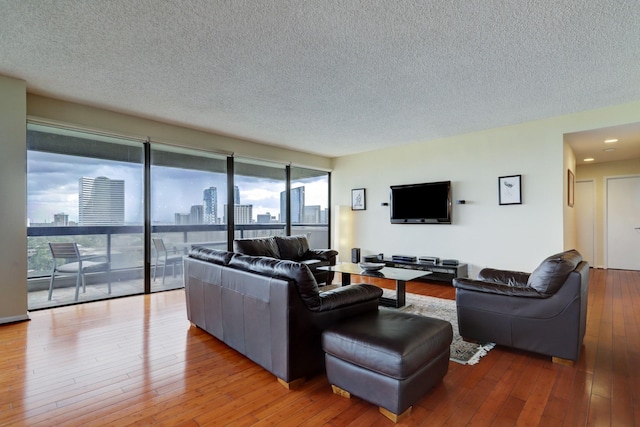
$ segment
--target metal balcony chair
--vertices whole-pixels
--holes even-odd
[[[78,301],[80,284],[82,284],[84,294],[86,291],[85,273],[89,273],[106,271],[108,282],[108,293],[111,294],[110,271],[110,264],[106,255],[90,255],[82,256],[76,243],[49,243],[50,250],[54,261],[51,277],[48,296],[48,300],[52,300],[52,296],[55,274],[75,274],[76,278],[75,301]]]
[[[153,238],[152,240],[155,250],[156,255],[155,260],[155,265],[153,277],[153,281],[155,281],[157,272],[159,266],[162,266],[162,283],[164,286],[167,266],[170,265],[172,269],[172,274],[174,278],[176,274],[176,267],[179,267],[182,263],[183,258],[182,254],[178,254],[178,250],[174,248],[173,250],[167,250],[162,238]],[[177,255],[169,255],[173,253]]]

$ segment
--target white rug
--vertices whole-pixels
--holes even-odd
[[[458,363],[472,365],[478,363],[480,359],[488,353],[495,345],[494,343],[479,344],[464,341],[459,334],[456,306],[455,301],[444,299],[408,293],[406,295],[406,305],[399,309],[380,307],[381,309],[398,310],[405,312],[446,320],[452,324],[453,334],[453,340],[450,349],[450,360]],[[395,298],[395,291],[383,289],[383,296],[388,297]],[[328,285],[330,286],[321,287],[320,291],[327,291],[340,285]]]
[[[455,301],[438,298],[407,293],[406,296],[406,305],[398,310],[423,316],[436,318],[448,321],[452,324],[453,332],[453,340],[450,349],[451,353],[450,360],[458,363],[472,365],[478,363],[480,359],[488,353],[495,345],[494,343],[479,344],[464,341],[459,334],[456,307]],[[395,291],[385,290],[383,295],[386,297],[391,297],[395,298]],[[397,310],[392,308],[387,308],[393,310]]]

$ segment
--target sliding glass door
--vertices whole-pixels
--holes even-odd
[[[285,165],[249,159],[234,158],[234,171],[233,178],[234,190],[233,199],[225,207],[226,215],[231,214],[230,207],[233,206],[234,238],[245,238],[262,237],[276,235],[286,235],[286,169]]]
[[[143,142],[29,123],[27,130],[27,173],[28,303],[29,310],[140,293],[144,290],[143,250]],[[82,271],[78,273],[80,262],[73,258],[55,258],[50,244],[67,243],[83,258]],[[108,268],[92,268],[93,263],[105,263]],[[75,289],[80,284],[77,300]]]
[[[290,169],[291,195],[291,235],[304,234],[309,238],[310,246],[314,248],[329,248],[329,221],[330,217],[329,200],[329,180],[330,176],[328,172],[292,166]]]
[[[151,292],[184,287],[181,272],[181,257],[187,253],[190,246],[195,244],[223,250],[227,249],[227,225],[224,221],[223,207],[227,199],[227,184],[226,157],[210,153],[157,144],[151,144],[150,192],[151,230],[151,276]]]

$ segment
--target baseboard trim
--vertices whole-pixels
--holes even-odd
[[[28,314],[23,314],[25,315],[12,316],[0,318],[0,324],[5,324],[26,321],[30,320]]]

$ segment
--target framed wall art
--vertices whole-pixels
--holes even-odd
[[[522,204],[521,179],[521,175],[513,175],[509,176],[505,176],[499,177],[498,183],[499,189],[499,205],[507,205]]]
[[[574,205],[575,189],[575,177],[573,173],[569,168],[568,170],[568,181],[567,185],[568,191],[568,205],[569,207],[573,207]]]
[[[352,189],[351,202],[351,206],[352,210],[366,210],[366,191],[363,187],[358,189]]]

